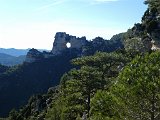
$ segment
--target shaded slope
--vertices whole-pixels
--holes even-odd
[[[29,63],[23,63],[25,64],[19,66],[10,68],[8,71],[0,75],[0,101],[1,99],[0,104],[1,107],[0,112],[0,116],[6,116],[11,109],[13,108],[17,108],[25,104],[27,100],[31,95],[36,94],[45,93],[49,87],[54,86],[58,84],[61,76],[67,71],[71,69],[72,67],[70,63],[70,60],[76,57],[76,54],[72,53],[73,54],[67,53],[69,54],[64,54],[60,56],[56,56],[48,59],[43,59],[39,61],[33,63],[27,64]]]

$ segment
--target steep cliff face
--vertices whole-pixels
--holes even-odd
[[[57,34],[56,32],[55,39],[53,45],[52,51],[51,52],[55,55],[61,54],[63,51],[67,49],[67,48],[66,44],[69,43],[70,43],[71,46],[70,49],[81,49],[83,45],[84,46],[86,42],[86,37],[78,38],[76,36],[72,36],[68,34],[67,34],[64,32],[58,32]]]

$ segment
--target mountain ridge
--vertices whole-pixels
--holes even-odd
[[[21,64],[23,63],[26,57],[25,55],[21,55],[17,57],[15,56],[9,55],[4,53],[0,53],[0,64],[8,66],[12,66],[16,65]]]

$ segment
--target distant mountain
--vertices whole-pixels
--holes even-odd
[[[23,63],[26,57],[26,55],[30,49],[29,48],[27,49],[19,49],[11,48],[7,49],[3,48],[0,48],[0,64],[7,66],[12,66],[16,65],[21,64]],[[42,49],[37,49],[40,51],[46,51],[48,50]]]
[[[17,57],[22,55],[26,55],[27,53],[30,49],[31,48],[26,49],[22,49],[8,48],[9,49],[4,48],[0,48],[0,53],[4,53],[12,56],[16,56]],[[47,51],[49,50],[41,49],[37,49],[40,51]]]
[[[3,48],[0,48],[0,53],[4,53],[12,56],[16,56],[17,57],[22,55],[26,55],[29,50],[30,49],[19,49],[11,48],[7,49]]]
[[[9,55],[4,53],[0,53],[0,64],[8,66],[14,66],[12,65],[22,64],[24,61],[26,56],[24,55],[22,55],[17,57]]]

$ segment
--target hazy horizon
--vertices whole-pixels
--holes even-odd
[[[44,49],[51,50],[54,41],[54,37],[56,32],[65,32],[68,34],[79,37],[86,36],[87,40],[93,39],[99,36],[105,39],[110,39],[114,35],[122,32],[126,32],[130,28],[136,23],[140,22],[143,15],[147,7],[143,4],[144,0],[34,0],[36,1],[28,0],[7,0],[3,1],[0,1],[0,12],[1,16],[0,23],[0,48],[8,48],[25,49],[29,48]]]

